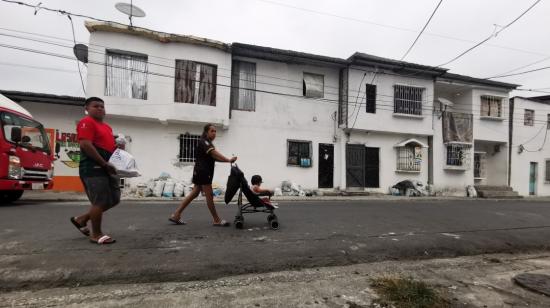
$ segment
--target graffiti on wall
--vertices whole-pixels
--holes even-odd
[[[80,149],[76,133],[72,133],[60,132],[60,130],[56,130],[56,143],[60,145],[56,150],[55,157],[67,166],[71,168],[78,168],[81,156]]]

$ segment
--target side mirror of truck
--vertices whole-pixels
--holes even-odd
[[[22,138],[22,131],[20,127],[15,126],[11,128],[11,134],[10,138],[12,142],[18,143],[21,142]]]

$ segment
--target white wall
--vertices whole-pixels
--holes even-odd
[[[494,90],[474,89],[472,93],[473,97],[474,130],[474,140],[495,141],[507,143],[508,141],[508,119],[509,107],[508,92],[498,91]],[[502,111],[500,120],[480,118],[481,108],[481,95],[489,95],[502,97]]]
[[[228,125],[231,66],[231,54],[215,48],[181,43],[164,43],[154,40],[125,34],[104,32],[92,32],[90,38],[90,44],[95,51],[99,48],[99,52],[90,52],[87,79],[87,96],[97,96],[104,99],[110,114],[114,116],[149,119],[179,123],[211,123],[223,125]],[[104,64],[106,60],[105,48],[100,46],[107,46],[112,49],[134,52],[148,55],[148,69],[150,73],[147,80],[148,96],[146,100],[105,96],[105,66],[92,63],[96,62]],[[190,60],[217,65],[217,71],[216,106],[209,106],[174,102],[175,70],[175,59]]]
[[[546,104],[531,101],[517,97],[514,100],[514,120],[512,152],[511,181],[511,186],[522,195],[526,196],[529,195],[529,182],[530,162],[538,162],[538,175],[536,191],[538,196],[550,196],[550,183],[545,182],[545,160],[550,158],[550,136],[546,135],[547,131],[546,127],[547,115],[550,114],[550,106]],[[523,122],[525,109],[530,109],[535,110],[535,121],[534,126],[525,126]],[[522,153],[518,153],[518,145],[522,145],[526,148]]]
[[[349,84],[348,91],[349,95],[348,116],[348,126],[356,129],[372,131],[400,133],[407,133],[417,135],[433,135],[431,111],[433,105],[434,89],[434,81],[431,79],[424,79],[416,77],[407,77],[385,74],[381,70],[374,78],[374,73],[370,73],[373,68],[352,67],[349,71]],[[397,84],[413,86],[426,88],[423,95],[423,108],[422,113],[423,117],[419,118],[415,117],[399,117],[394,114],[394,90],[393,86]],[[365,98],[365,84],[372,84],[377,85],[376,109],[376,113],[366,113]],[[357,117],[355,126],[352,125]],[[353,115],[353,109],[357,111]],[[354,106],[357,100],[357,107]],[[357,94],[360,89],[360,95]],[[365,71],[368,71],[365,76]]]

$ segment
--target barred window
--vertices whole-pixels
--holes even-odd
[[[546,159],[545,162],[545,182],[550,183],[550,159]]]
[[[502,115],[502,98],[493,96],[486,95],[482,95],[484,96],[481,96],[481,109],[480,116],[491,117],[501,117]]]
[[[147,61],[147,56],[130,53],[117,52],[108,50],[106,54],[106,63],[105,67],[106,71],[106,79],[105,96],[112,96],[147,100],[147,76],[148,72]]]
[[[287,142],[288,148],[287,165],[291,165],[303,167],[311,167],[311,141],[298,141],[288,140]]]
[[[550,114],[547,114],[547,127],[545,128],[550,129]]]
[[[201,137],[200,135],[192,135],[187,133],[185,134],[181,134],[178,138],[180,143],[179,150],[179,154],[178,156],[179,162],[195,162],[195,150]]]
[[[526,109],[525,108],[524,119],[524,125],[527,126],[534,126],[534,120],[535,112],[534,110]]]
[[[476,153],[474,153],[474,178],[477,179],[481,179],[486,178],[486,153],[480,152]]]
[[[175,81],[175,94],[174,98],[176,102],[216,106],[216,99],[217,67],[216,65],[207,64],[184,60],[176,60]]]
[[[410,143],[402,147],[397,147],[397,170],[400,171],[417,171],[417,172],[421,171],[422,153],[422,148],[414,144]]]
[[[410,86],[398,85],[394,85],[394,113],[406,114],[415,115],[422,115],[422,99],[424,88]]]
[[[469,169],[470,160],[471,154],[471,145],[467,144],[447,144],[446,149],[447,153],[446,154],[446,165],[453,167],[459,167],[462,169]]]

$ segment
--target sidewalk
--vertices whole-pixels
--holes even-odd
[[[374,304],[379,296],[372,287],[373,279],[388,278],[411,278],[425,283],[448,301],[450,307],[550,307],[550,298],[526,290],[516,285],[511,278],[521,273],[550,273],[550,257],[547,252],[536,254],[503,254],[417,261],[389,261],[356,265],[236,276],[207,281],[203,281],[141,284],[100,284],[96,286],[22,291],[0,294],[0,306],[5,307],[23,306],[28,307],[62,306],[81,307],[346,307],[381,307]]]
[[[481,200],[477,198],[441,196],[419,197],[410,197],[375,194],[377,195],[359,196],[347,196],[343,195],[331,196],[313,196],[309,197],[289,196],[276,196],[271,199],[275,202],[284,201],[322,201],[367,200],[410,201],[421,201],[460,200],[462,201]],[[50,202],[89,201],[84,193],[70,192],[38,191],[26,191],[21,200],[31,201]],[[182,198],[148,197],[139,197],[132,195],[127,195],[123,194],[122,200],[127,201],[138,201],[142,202],[155,201],[153,202],[165,201],[169,202],[182,200]],[[550,197],[535,197],[531,196],[520,199],[525,201],[550,202]],[[223,197],[215,198],[215,202],[224,202]],[[196,200],[202,200],[203,196],[199,196]],[[500,199],[486,199],[489,201],[495,201]]]

